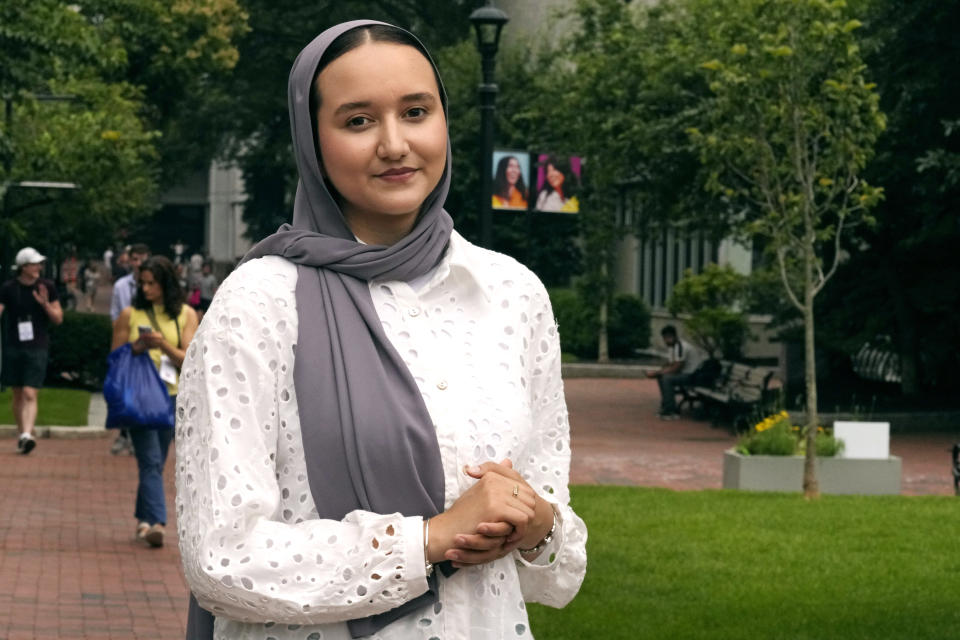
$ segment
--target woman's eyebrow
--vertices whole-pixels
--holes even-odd
[[[436,102],[436,96],[428,92],[414,92],[416,93],[407,94],[401,97],[401,102],[423,102],[432,103]],[[335,116],[357,109],[365,109],[372,106],[372,101],[355,101],[341,104],[334,113]]]

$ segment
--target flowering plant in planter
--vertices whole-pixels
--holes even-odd
[[[739,438],[735,451],[743,455],[762,455],[783,456],[804,455],[806,447],[806,429],[792,424],[788,412],[782,411],[765,418],[756,424],[750,431]],[[815,452],[818,457],[832,457],[843,451],[843,442],[835,437],[831,431],[818,426],[815,438]]]

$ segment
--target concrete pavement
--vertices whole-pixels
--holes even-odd
[[[27,457],[15,454],[14,439],[0,439],[0,601],[0,640],[22,640],[64,638],[117,639],[145,638],[171,640],[183,638],[187,593],[179,563],[174,523],[170,522],[166,547],[152,550],[135,542],[133,510],[137,470],[133,457],[109,455],[110,438],[75,440],[41,439],[36,450]],[[656,383],[643,379],[572,379],[565,383],[572,424],[572,482],[656,486],[680,490],[720,488],[722,451],[735,441],[729,433],[699,421],[660,422],[655,415],[658,400]],[[892,435],[892,451],[903,458],[904,494],[953,494],[948,452],[956,437],[948,434]],[[168,509],[173,514],[173,453],[166,469]]]

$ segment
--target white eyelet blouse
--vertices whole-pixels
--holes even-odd
[[[216,614],[215,638],[235,640],[344,640],[350,637],[345,621],[386,611],[426,591],[421,518],[354,510],[339,521],[320,519],[308,486],[293,377],[298,321],[295,298],[296,266],[273,255],[243,264],[223,283],[190,346],[182,369],[176,428],[178,533],[186,580],[201,605]],[[383,640],[530,639],[525,600],[561,607],[575,596],[586,572],[586,525],[568,506],[569,427],[561,380],[559,339],[546,290],[531,272],[511,258],[476,247],[454,232],[442,263],[418,282],[370,282],[371,295],[386,333],[412,372],[437,430],[445,478],[446,509],[475,481],[463,473],[463,466],[508,458],[533,488],[556,505],[560,520],[553,541],[532,564],[516,553],[485,565],[462,569],[450,578],[440,577],[440,601],[392,623],[370,638]]]

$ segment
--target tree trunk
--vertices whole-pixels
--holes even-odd
[[[599,309],[598,350],[598,363],[609,363],[608,324],[608,317],[609,295],[605,293],[601,301]],[[604,291],[608,291],[608,286],[607,277],[608,271],[606,258],[601,266],[601,278],[603,283]]]
[[[600,306],[599,314],[598,349],[598,363],[605,363],[609,362],[608,333],[607,329],[608,319],[608,303],[605,297]]]
[[[818,421],[817,406],[816,365],[814,311],[814,247],[812,241],[804,242],[804,295],[803,306],[805,362],[806,407],[807,419],[806,447],[803,482],[804,497],[808,499],[816,499],[820,496],[815,463],[816,459],[815,442]]]

